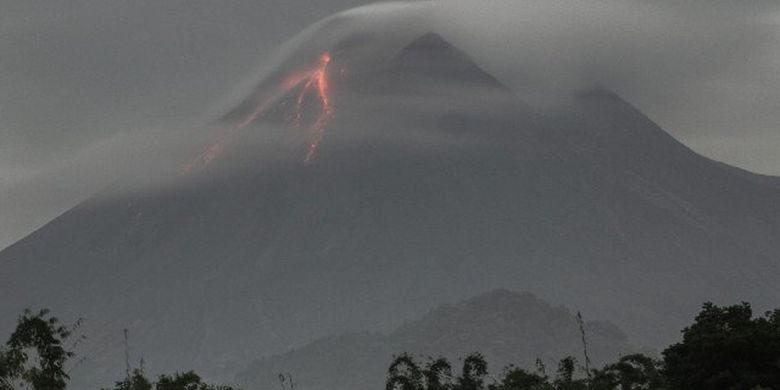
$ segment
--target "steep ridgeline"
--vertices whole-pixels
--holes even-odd
[[[527,291],[616,323],[640,345],[655,347],[673,341],[703,301],[732,302],[748,299],[759,308],[775,305],[780,296],[780,186],[777,179],[757,176],[701,157],[679,143],[620,97],[601,89],[578,94],[554,111],[538,112],[441,37],[431,33],[389,48],[380,37],[348,38],[313,51],[297,53],[220,122],[216,142],[165,180],[169,185],[151,190],[129,185],[136,179],[124,178],[111,189],[92,197],[0,254],[0,331],[9,331],[14,317],[25,307],[48,307],[66,319],[84,316],[89,342],[83,346],[87,360],[73,375],[103,383],[121,377],[124,367],[122,328],[129,328],[133,358],[143,355],[151,371],[194,369],[214,379],[229,378],[249,361],[345,331],[389,331],[438,304],[466,298],[500,287]]]

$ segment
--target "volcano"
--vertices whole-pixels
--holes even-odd
[[[538,111],[441,36],[430,32],[391,49],[371,39],[347,38],[318,50],[297,53],[217,122],[223,130],[216,143],[167,178],[170,185],[154,191],[124,190],[126,177],[0,253],[0,329],[7,333],[23,307],[48,307],[67,320],[83,316],[89,341],[81,352],[88,361],[73,372],[103,385],[124,375],[123,328],[129,329],[131,356],[144,358],[148,367],[167,372],[192,368],[212,378],[229,378],[251,361],[345,331],[388,331],[442,303],[458,301],[496,288],[530,291],[544,299],[580,310],[588,317],[610,320],[628,333],[634,345],[657,347],[674,340],[703,301],[732,302],[746,299],[762,309],[780,300],[780,180],[747,172],[698,156],[613,92],[601,88],[579,92],[553,110]]]

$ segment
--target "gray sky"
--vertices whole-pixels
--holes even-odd
[[[273,48],[322,17],[369,1],[351,0],[228,0],[224,1],[198,0],[135,1],[75,0],[68,2],[0,0],[0,149],[0,248],[51,219],[123,172],[124,167],[168,153],[158,145],[177,130],[207,121],[217,102],[256,73]],[[418,15],[477,58],[479,63],[532,100],[546,101],[548,94],[599,84],[616,90],[679,139],[707,156],[758,172],[780,175],[780,40],[780,14],[777,1],[673,0],[549,0],[475,1],[443,0],[404,12]],[[365,10],[366,15],[388,14],[387,7]]]
[[[135,1],[115,0],[73,0],[69,2],[0,0],[0,91],[0,248],[6,246],[67,209],[112,179],[126,165],[138,159],[146,159],[155,144],[155,134],[200,121],[216,102],[255,70],[272,49],[321,17],[368,2],[364,0],[230,0],[226,1],[198,0]],[[132,147],[122,145],[127,138],[135,138]],[[139,131],[153,136],[131,137]]]

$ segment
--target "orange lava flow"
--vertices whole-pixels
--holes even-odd
[[[246,127],[262,116],[272,103],[276,102],[278,96],[283,95],[293,89],[302,85],[301,89],[295,100],[294,112],[292,118],[292,124],[297,128],[304,127],[302,123],[304,107],[307,97],[315,96],[319,104],[319,112],[316,118],[307,128],[311,133],[311,139],[308,143],[303,162],[308,164],[313,159],[324,135],[325,126],[332,117],[334,113],[331,96],[331,88],[328,76],[328,69],[332,59],[330,53],[326,52],[319,57],[318,62],[313,68],[291,74],[280,83],[278,94],[258,105],[255,110],[236,125],[240,129]]]
[[[312,139],[309,143],[306,154],[304,158],[304,163],[309,163],[315,155],[318,147],[321,142],[324,135],[325,126],[333,115],[333,110],[330,97],[330,87],[327,74],[328,66],[331,60],[330,54],[326,52],[320,58],[318,66],[299,95],[298,100],[298,121],[300,121],[304,97],[309,93],[313,91],[318,98],[321,106],[319,115],[311,126],[313,134]]]
[[[282,80],[277,89],[269,98],[259,103],[253,111],[234,125],[236,129],[243,129],[250,125],[264,115],[268,109],[293,90],[300,87],[300,90],[295,98],[292,116],[287,118],[295,128],[306,129],[310,137],[306,144],[306,150],[302,163],[307,164],[312,161],[323,138],[326,125],[333,116],[334,112],[331,95],[331,87],[328,75],[329,67],[332,59],[330,53],[325,52],[319,58],[316,64],[302,71],[294,72]],[[225,148],[224,141],[212,146],[197,156],[184,166],[183,171],[188,174],[197,168],[202,168],[209,165],[223,153]],[[318,107],[317,117],[308,125],[302,124],[304,107],[312,96],[316,100]]]

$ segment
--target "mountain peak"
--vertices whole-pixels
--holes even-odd
[[[404,74],[404,78],[416,78],[429,82],[439,80],[473,83],[504,89],[500,82],[481,68],[477,64],[469,55],[437,33],[433,32],[428,32],[419,36],[403,47],[400,51],[390,62],[392,70]]]
[[[409,44],[404,48],[407,50],[451,50],[455,48],[439,34],[432,31],[423,34]]]
[[[466,63],[476,67],[471,58],[464,52],[446,40],[440,34],[433,32],[428,32],[423,34],[404,47],[398,57],[402,59],[411,57],[416,58],[425,58],[440,63],[444,62],[455,63]]]

